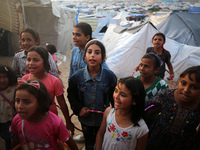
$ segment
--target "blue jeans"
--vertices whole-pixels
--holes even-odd
[[[86,150],[94,150],[95,140],[96,142],[96,135],[100,127],[101,126],[89,126],[82,124],[81,123],[83,133],[85,140],[85,146]]]
[[[11,150],[11,133],[9,132],[9,128],[11,124],[11,121],[9,121],[5,123],[0,123],[0,136],[3,140],[4,139],[6,147],[6,150]]]

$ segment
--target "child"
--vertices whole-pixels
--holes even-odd
[[[14,102],[13,104],[14,89],[17,82],[17,78],[16,75],[13,70],[9,67],[5,65],[0,65],[0,115],[0,137],[4,139],[5,140],[6,150],[10,150],[11,148],[11,134],[9,131],[9,126],[11,125],[11,121],[14,115]]]
[[[156,76],[163,78],[162,79],[164,78],[165,70],[165,62],[167,65],[169,70],[170,76],[166,79],[171,80],[174,78],[174,74],[172,65],[170,61],[171,56],[169,52],[170,51],[165,50],[163,47],[163,46],[165,43],[165,35],[162,33],[157,33],[153,36],[152,41],[152,45],[153,43],[154,47],[151,47],[147,48],[147,53],[152,52],[158,55],[161,59],[162,60],[160,69],[156,74]]]
[[[100,41],[96,40],[92,40],[85,46],[84,58],[87,63],[86,67],[77,71],[71,76],[68,89],[68,98],[71,105],[72,111],[73,109],[74,114],[78,115],[79,121],[81,122],[83,133],[85,138],[86,150],[93,150],[95,141],[96,135],[101,123],[103,115],[99,113],[90,112],[87,110],[94,110],[103,111],[110,105],[109,100],[113,104],[112,96],[116,83],[116,77],[114,73],[110,70],[106,69],[102,67],[102,63],[104,62],[106,54],[105,47]]]
[[[158,94],[162,89],[164,89],[168,88],[168,84],[163,80],[159,77],[155,76],[155,74],[159,71],[161,63],[161,60],[159,56],[154,53],[151,52],[144,55],[139,66],[140,75],[137,76],[137,78],[141,80],[144,86],[146,95],[145,100],[146,101],[151,98]],[[149,127],[150,127],[154,120],[158,117],[161,110],[161,108],[159,105],[155,105],[149,109],[145,112],[145,120],[148,126]]]
[[[61,143],[67,143],[70,148],[74,150],[78,150],[77,146],[73,140],[70,136],[69,132],[60,118],[53,113],[48,111],[50,106],[52,102],[46,89],[44,84],[42,82],[35,80],[30,80],[26,81],[22,79],[18,79],[19,84],[16,88],[14,95],[15,103],[15,108],[18,114],[13,118],[12,123],[10,128],[12,133],[16,134],[17,136],[15,139],[20,141],[21,148],[30,150],[35,149],[56,149],[57,138]]]
[[[199,124],[200,120],[200,67],[191,67],[185,70],[180,76],[178,85],[178,89],[167,89],[163,90],[156,96],[152,99],[148,101],[147,105],[154,104],[158,103],[162,105],[162,112],[155,125],[152,129],[150,129],[151,133],[148,140],[147,145],[147,150],[184,150],[198,150],[200,149],[199,145],[199,141],[197,137],[197,133],[196,129]]]
[[[26,67],[27,53],[31,46],[36,46],[40,45],[40,37],[38,32],[34,29],[30,27],[26,27],[20,34],[20,36],[21,48],[22,46],[24,50],[19,52],[15,54],[12,65],[13,70],[14,70],[17,75],[17,76],[21,77],[26,74],[28,73],[28,69]],[[57,77],[58,77],[58,72],[54,61],[51,55],[49,57],[50,70],[48,71],[53,75]]]
[[[85,46],[89,40],[90,41],[92,38],[92,28],[89,24],[84,22],[80,22],[74,26],[73,33],[73,42],[75,47],[73,48],[71,54],[70,67],[69,78],[68,76],[69,80],[73,73],[74,73],[78,70],[84,68],[87,64],[84,59],[83,57],[85,50]],[[103,66],[104,67],[108,69],[108,67],[107,65],[104,61]]]
[[[139,66],[140,75],[137,76],[137,78],[141,80],[144,86],[146,94],[145,100],[147,101],[150,98],[154,96],[163,89],[164,89],[168,88],[168,84],[163,80],[159,77],[155,76],[155,74],[159,71],[161,64],[161,59],[156,54],[152,53],[147,53],[142,57],[141,62]]]
[[[61,74],[61,71],[59,69],[57,65],[57,59],[55,54],[57,51],[56,47],[55,46],[55,45],[47,43],[46,46],[47,51],[50,53],[56,65],[57,71],[58,69],[58,74]]]
[[[142,83],[139,79],[132,77],[127,77],[119,80],[118,84],[115,88],[113,95],[114,101],[114,108],[109,107],[105,110],[102,123],[97,135],[96,140],[96,146],[95,150],[122,150],[145,150],[146,143],[148,135],[148,128],[145,122],[142,118],[144,113],[145,99],[145,92],[144,87]]]
[[[68,108],[64,97],[64,93],[63,86],[60,80],[56,77],[48,73],[49,68],[48,57],[49,56],[47,51],[42,47],[32,47],[27,53],[27,63],[26,61],[27,69],[28,69],[30,73],[22,77],[22,78],[26,80],[30,79],[39,80],[46,86],[48,92],[50,93],[52,101],[52,105],[50,107],[50,111],[51,111],[57,115],[58,115],[58,113],[55,101],[55,96],[56,96],[59,106],[60,104],[61,109],[66,121],[66,125],[69,130],[73,133],[74,133],[74,128],[72,122],[70,121]]]
[[[71,53],[70,68],[68,80],[68,84],[69,84],[69,80],[73,73],[74,73],[78,70],[84,68],[87,64],[83,57],[85,50],[85,46],[89,40],[90,41],[92,38],[92,28],[89,24],[84,22],[80,22],[74,26],[73,33],[73,42],[75,47],[73,48]],[[81,135],[79,135],[74,138],[74,139],[79,142],[80,142],[84,141],[84,137]],[[104,67],[108,69],[108,67],[107,65],[104,61],[103,66]]]

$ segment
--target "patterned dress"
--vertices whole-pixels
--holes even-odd
[[[115,114],[116,110],[113,108],[112,108],[108,116],[106,122],[107,120],[106,132],[105,132],[102,146],[102,150],[132,150],[136,148],[137,143],[137,139],[141,138],[144,135],[148,133],[148,128],[146,124],[142,118],[138,123],[141,126],[134,126],[132,125],[126,128],[123,128],[119,127],[117,123],[115,118]]]
[[[157,96],[147,102],[149,104],[156,103],[160,103],[162,106],[162,110],[161,114],[154,124],[154,126],[151,126],[150,131],[150,135],[147,144],[147,150],[200,150],[199,143],[200,143],[197,138],[197,135],[196,128],[200,122],[200,104],[197,108],[193,109],[184,109],[175,102],[174,95],[174,91],[176,90],[165,89],[160,92]]]

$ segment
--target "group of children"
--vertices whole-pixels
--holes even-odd
[[[175,149],[199,149],[198,132],[197,127],[200,121],[200,67],[196,66],[186,69],[180,76],[177,89],[169,89],[163,78],[163,72],[158,74],[161,66],[167,63],[170,73],[169,80],[175,76],[170,61],[170,53],[163,48],[165,39],[161,33],[156,34],[152,40],[154,47],[152,51],[144,55],[138,67],[140,75],[136,77],[128,77],[117,80],[116,76],[108,67],[105,62],[106,52],[104,45],[98,39],[92,39],[92,31],[90,25],[82,22],[75,25],[73,32],[73,41],[75,46],[72,51],[70,65],[70,71],[67,92],[71,108],[81,123],[83,134],[85,138],[85,149],[90,150],[111,149],[115,150],[128,149],[146,150]],[[19,62],[19,57],[15,56],[13,63],[16,69],[22,71],[17,75],[22,77],[17,80],[12,69],[6,66],[0,66],[0,82],[1,102],[0,101],[1,114],[6,115],[0,121],[0,135],[7,143],[11,143],[11,136],[8,130],[10,125],[10,131],[16,135],[13,142],[15,144],[20,142],[22,149],[53,149],[65,143],[73,150],[78,149],[69,132],[74,132],[74,127],[69,117],[68,107],[65,102],[63,86],[59,78],[49,73],[50,66],[49,61],[50,55],[45,48],[38,46],[40,42],[39,36],[33,32],[28,32],[31,28],[24,30],[20,36],[24,51],[21,52],[26,64],[25,68],[16,67]],[[55,100],[56,97],[66,121],[66,127],[58,116]],[[14,94],[14,107],[11,99]],[[12,114],[15,106],[16,115]],[[5,96],[10,100],[6,101]],[[26,70],[26,74],[21,73]],[[151,114],[147,112],[153,110]],[[4,132],[8,132],[5,137]]]

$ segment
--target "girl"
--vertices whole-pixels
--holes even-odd
[[[27,53],[31,46],[36,46],[40,45],[40,37],[38,32],[34,29],[30,27],[26,27],[20,34],[20,36],[21,48],[22,46],[24,50],[20,51],[19,52],[15,54],[12,65],[13,70],[14,70],[17,75],[17,76],[21,77],[26,74],[29,73],[27,68],[26,67]],[[58,72],[54,61],[51,55],[49,57],[50,70],[48,71],[53,75],[57,77],[58,77]]]
[[[156,123],[154,127],[150,129],[151,133],[147,143],[147,149],[150,150],[180,150],[200,150],[199,144],[199,140],[197,138],[197,133],[196,129],[199,124],[200,120],[200,67],[190,67],[183,72],[180,76],[178,85],[178,89],[166,89],[162,91],[156,96],[152,99],[148,101],[147,105],[154,103],[158,103],[162,105],[162,112]]]
[[[146,143],[148,135],[148,128],[142,117],[144,113],[145,99],[145,92],[144,87],[142,83],[139,79],[132,77],[127,77],[119,80],[119,82],[115,88],[113,95],[114,101],[114,108],[108,107],[104,114],[102,123],[97,135],[96,140],[96,146],[95,150],[108,150],[106,149],[113,150],[134,150],[132,149],[141,150],[145,150]]]
[[[168,88],[168,84],[163,80],[159,77],[155,76],[155,74],[159,71],[161,63],[161,60],[159,56],[153,53],[148,53],[144,55],[139,66],[140,75],[137,76],[137,78],[141,80],[144,86],[146,95],[145,100],[146,101],[150,98],[155,96],[156,95],[163,89],[164,89]],[[161,110],[161,106],[157,105],[155,105],[149,109],[145,112],[145,120],[148,126],[149,127],[150,127],[154,120],[158,117],[159,113]]]
[[[11,125],[11,121],[14,115],[14,106],[13,101],[14,89],[17,82],[17,78],[16,75],[13,70],[9,67],[5,65],[0,65],[0,115],[0,137],[4,139],[5,140],[6,150],[10,150],[11,148],[11,134],[9,131],[9,126]]]
[[[144,86],[146,94],[145,100],[147,101],[150,98],[154,96],[163,89],[164,89],[168,88],[168,84],[163,80],[159,77],[155,76],[155,74],[159,71],[161,64],[161,59],[156,54],[152,53],[147,53],[142,57],[141,62],[139,66],[140,75],[137,76],[137,78],[141,80]]]
[[[57,51],[56,47],[55,46],[55,45],[47,43],[46,46],[47,51],[50,53],[55,63],[56,67],[58,71],[59,76],[61,73],[61,72],[58,67],[57,64],[57,59],[55,54]]]
[[[92,38],[92,28],[89,24],[84,22],[80,22],[74,26],[73,33],[73,42],[75,47],[73,48],[71,53],[70,68],[68,80],[68,84],[69,84],[69,80],[73,73],[74,73],[78,70],[84,68],[87,64],[83,57],[85,50],[85,46],[89,40],[90,41]],[[79,135],[74,138],[74,139],[79,142],[80,142],[84,141],[84,137],[81,135]],[[103,66],[104,67],[108,69],[108,67],[107,65],[104,61]]]
[[[154,47],[149,47],[146,51],[147,53],[152,52],[156,54],[160,57],[162,61],[161,66],[159,70],[156,74],[156,76],[161,77],[162,79],[164,78],[165,68],[165,62],[167,65],[169,70],[170,76],[166,79],[170,80],[173,79],[174,75],[173,69],[172,65],[170,61],[171,56],[169,52],[170,51],[165,50],[163,47],[163,46],[165,43],[165,35],[162,33],[157,33],[153,36],[152,41],[152,45],[153,43]]]
[[[26,80],[30,79],[39,80],[43,82],[51,96],[52,102],[52,104],[50,108],[50,111],[54,112],[57,116],[58,114],[55,101],[55,96],[56,96],[58,103],[61,107],[61,109],[66,121],[66,125],[69,130],[73,133],[74,133],[74,128],[69,118],[69,113],[67,105],[65,101],[64,94],[63,86],[60,80],[56,77],[48,73],[49,68],[48,57],[49,56],[47,51],[42,47],[32,47],[27,53],[27,60],[26,64],[28,69],[30,73],[22,77],[22,78]]]
[[[92,40],[85,46],[84,58],[88,64],[85,68],[81,69],[74,73],[70,79],[68,90],[68,98],[71,105],[72,111],[73,109],[74,114],[78,115],[79,120],[81,123],[83,132],[85,139],[86,150],[93,150],[95,141],[96,135],[101,123],[103,115],[98,113],[90,113],[89,110],[94,110],[103,111],[110,105],[109,100],[113,104],[112,94],[114,90],[116,83],[116,77],[112,71],[105,68],[101,66],[105,59],[105,47],[100,41],[96,40]]]
[[[26,150],[26,149],[30,150],[37,149],[47,149],[52,150],[56,149],[57,138],[61,143],[67,143],[71,149],[79,150],[73,140],[70,136],[69,132],[60,118],[53,113],[48,111],[50,106],[52,102],[46,89],[44,84],[42,82],[35,80],[30,80],[26,81],[22,79],[18,79],[19,84],[16,88],[14,95],[15,103],[15,108],[18,114],[13,118],[11,126],[11,132],[18,136],[14,139],[20,141],[21,148]]]
[[[78,70],[83,68],[88,64],[84,61],[83,57],[85,50],[85,46],[89,40],[90,41],[92,38],[92,28],[89,24],[84,22],[80,22],[74,26],[73,33],[73,42],[75,47],[72,49],[71,56],[70,65],[69,80],[73,73],[74,73]],[[107,63],[103,63],[103,67],[107,68],[109,67],[105,64]]]

